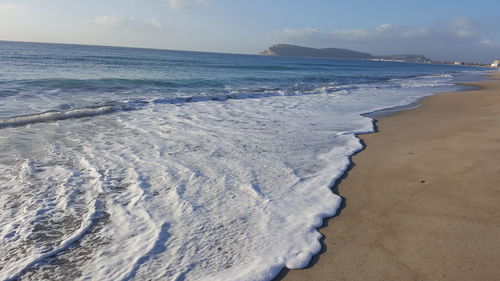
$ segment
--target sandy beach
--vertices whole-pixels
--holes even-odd
[[[323,252],[314,259],[309,268],[302,270],[284,270],[276,280],[385,280],[500,280],[500,76],[500,72],[494,72],[492,81],[469,83],[481,88],[473,90],[437,94],[421,101],[422,107],[400,112],[387,117],[378,118],[377,133],[360,136],[366,144],[366,148],[353,157],[354,164],[348,173],[334,189],[344,198],[345,204],[338,216],[328,220],[320,231],[325,235]]]

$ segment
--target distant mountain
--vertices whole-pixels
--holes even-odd
[[[260,53],[262,55],[273,56],[296,57],[323,58],[349,59],[362,60],[373,60],[392,61],[415,62],[427,63],[432,61],[421,55],[402,55],[380,56],[375,56],[371,54],[346,49],[334,48],[324,48],[320,49],[300,46],[287,44],[278,44],[272,46],[267,50]]]
[[[305,57],[328,58],[358,59],[370,59],[374,58],[371,54],[354,51],[346,49],[333,48],[329,48],[319,49],[299,46],[286,44],[278,44],[272,46],[267,50],[260,53],[263,55],[279,56],[298,57]]]

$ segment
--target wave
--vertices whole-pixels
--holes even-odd
[[[121,109],[122,110],[127,108],[124,106],[120,107],[114,106],[103,106],[97,107],[82,108],[65,111],[49,111],[36,114],[24,115],[12,117],[0,120],[0,129],[8,127],[18,127],[38,123],[56,121],[60,120],[82,118],[95,116],[113,112]]]
[[[0,119],[0,129],[11,127],[20,127],[32,124],[59,121],[69,119],[76,119],[99,116],[119,112],[137,110],[141,109],[150,104],[177,104],[195,102],[218,101],[225,101],[231,99],[241,99],[262,98],[274,96],[281,96],[285,93],[279,89],[271,89],[275,91],[271,91],[264,89],[258,89],[254,92],[245,91],[242,93],[235,91],[230,94],[224,95],[187,96],[183,97],[177,97],[159,98],[150,100],[142,99],[136,99],[125,101],[111,101],[104,104],[73,109],[65,110],[51,110],[39,113],[15,116],[11,116],[6,118]]]
[[[279,96],[290,96],[320,94],[340,94],[344,95],[356,90],[361,90],[368,87],[371,84],[366,77],[357,77],[358,83],[351,83],[354,81],[347,81],[336,83],[327,83],[328,79],[323,77],[306,77],[308,83],[301,85],[296,83],[292,86],[288,88],[272,87],[264,87],[233,89],[226,89],[227,93],[219,94],[203,94],[168,97],[134,99],[122,101],[109,101],[102,104],[64,110],[51,110],[34,114],[14,116],[8,117],[0,120],[0,129],[8,127],[17,127],[46,122],[51,122],[69,119],[75,119],[98,116],[123,111],[139,110],[150,104],[178,104],[194,102],[219,101],[226,101],[232,99],[246,99],[263,98]],[[438,74],[436,75],[415,76],[410,78],[374,79],[370,82],[381,82],[388,81],[391,83],[383,84],[389,88],[408,88],[431,87],[443,85],[443,80],[451,81],[454,76],[449,74]],[[151,83],[151,81],[145,80],[111,79],[98,79],[103,83],[112,81],[118,84],[123,83],[135,84],[139,85]],[[86,80],[66,80],[62,82],[68,84],[74,83],[79,84]],[[57,83],[57,81],[50,79],[50,83]],[[205,83],[205,81],[200,81],[200,83]],[[155,81],[161,84],[161,81]]]
[[[262,88],[267,85],[279,86],[285,90],[297,91],[295,85],[300,85],[301,90],[305,91],[333,83],[337,85],[362,84],[368,84],[417,79],[422,80],[445,79],[452,79],[453,75],[445,74],[418,76],[386,76],[382,77],[361,75],[355,76],[327,75],[323,74],[306,74],[293,77],[286,77],[262,75],[241,76],[237,84],[233,82],[220,79],[145,79],[115,78],[83,79],[54,78],[40,79],[23,79],[0,82],[4,89],[0,96],[12,96],[28,86],[38,93],[55,90],[82,93],[92,92],[98,94],[116,93],[120,94],[135,93],[147,94],[160,92],[172,94],[178,92],[184,92],[190,94],[215,94],[220,93],[229,88],[241,88],[241,83],[252,88]],[[289,67],[257,65],[255,66],[216,66],[218,67],[237,68],[259,70],[274,70],[279,71],[294,70]]]
[[[132,87],[139,87],[144,86],[164,88],[194,88],[225,87],[225,82],[207,79],[173,79],[169,80],[151,79],[136,79],[114,78],[105,78],[103,79],[48,79],[26,80],[17,80],[16,84],[50,88],[75,89],[104,89],[121,88],[128,89]]]
[[[428,87],[445,86],[449,86],[454,84],[452,81],[454,80],[455,76],[451,74],[437,74],[433,75],[424,75],[406,78],[396,78],[390,79],[390,82],[395,83],[396,87],[407,88],[421,88]]]

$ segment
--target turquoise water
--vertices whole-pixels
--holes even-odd
[[[354,134],[374,131],[372,121],[363,114],[410,104],[433,92],[456,89],[455,82],[482,77],[483,69],[455,66],[347,60],[288,58],[90,46],[0,42],[0,238],[0,280],[187,280],[270,280],[284,267],[301,269],[320,248],[318,227],[324,217],[334,215],[342,200],[329,189],[350,164],[349,157],[363,147]]]

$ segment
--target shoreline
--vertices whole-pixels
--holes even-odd
[[[315,255],[306,269],[298,270],[283,269],[274,280],[493,280],[500,272],[496,267],[500,261],[500,224],[494,217],[500,214],[500,189],[494,187],[500,180],[500,153],[500,133],[494,130],[500,126],[500,73],[492,70],[485,81],[459,83],[466,88],[451,92],[437,93],[419,100],[419,106],[367,114],[374,119],[375,133],[358,135],[365,148],[351,157],[351,165],[331,190],[344,199],[335,217],[326,219],[319,230],[323,235],[321,252]]]

